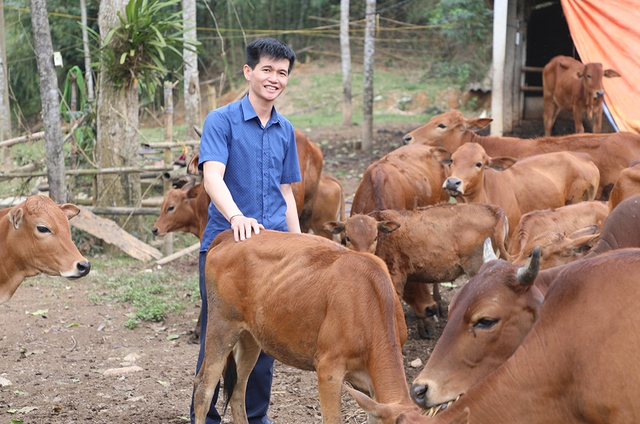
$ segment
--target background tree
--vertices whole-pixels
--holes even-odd
[[[364,80],[363,103],[363,123],[362,146],[362,150],[371,150],[373,143],[373,112],[374,82],[373,80],[375,44],[375,37],[376,13],[376,0],[366,0],[366,17],[364,47]]]
[[[4,7],[3,0],[0,0],[0,141],[5,140],[11,137],[11,124],[9,102],[7,68],[5,31],[4,20]]]
[[[184,70],[183,90],[185,109],[185,123],[186,137],[189,139],[196,139],[197,135],[194,129],[194,125],[202,127],[200,99],[200,90],[198,66],[198,54],[193,49],[191,45],[187,43],[183,48]],[[185,38],[192,40],[197,40],[196,21],[196,0],[182,0],[185,32]]]
[[[33,33],[34,31],[35,50],[40,81],[40,94],[42,106],[42,114],[45,130],[45,139],[47,174],[49,186],[49,195],[57,203],[67,203],[67,191],[65,177],[65,165],[61,124],[60,119],[60,103],[58,91],[58,83],[53,61],[53,48],[51,39],[46,0],[30,0],[30,5]]]
[[[341,0],[340,5],[340,44],[343,87],[342,122],[342,126],[350,126],[353,124],[352,115],[352,102],[351,79],[351,65],[350,36],[349,31],[350,27],[349,10],[349,0]]]

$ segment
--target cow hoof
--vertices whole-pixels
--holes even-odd
[[[192,334],[190,338],[187,340],[188,344],[200,344],[199,334]]]
[[[443,303],[445,302],[438,302],[437,309],[439,319],[440,318],[446,321],[448,317],[448,306]]]
[[[435,328],[433,322],[429,318],[425,317],[418,317],[418,334],[421,339],[433,339],[435,335]]]

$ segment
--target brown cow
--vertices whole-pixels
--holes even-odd
[[[533,327],[513,355],[488,376],[472,386],[455,403],[460,391],[441,391],[434,380],[431,386],[413,387],[414,399],[427,408],[444,403],[449,406],[432,419],[411,411],[400,415],[352,390],[361,406],[373,414],[383,415],[383,423],[413,424],[460,423],[476,422],[481,423],[626,423],[640,421],[640,381],[636,378],[640,371],[640,365],[635,354],[640,348],[640,337],[636,329],[640,326],[640,315],[635,313],[640,307],[640,249],[624,249],[566,265],[548,291]],[[468,324],[459,336],[466,339],[500,337],[499,321],[495,319],[490,309],[480,310],[458,310]],[[516,273],[503,276],[518,285]],[[511,266],[504,263],[487,263],[488,267]],[[603,289],[603,285],[614,285],[608,289]],[[495,273],[503,272],[496,268]]]
[[[425,305],[420,304],[422,298],[413,299],[413,287],[409,287],[410,293],[405,293],[405,284],[410,281],[415,285],[453,281],[458,277],[465,274],[473,277],[482,264],[482,248],[484,240],[489,236],[502,255],[506,257],[505,244],[507,228],[504,212],[498,207],[485,204],[440,204],[408,211],[397,211],[389,210],[372,212],[367,215],[353,215],[345,222],[330,222],[325,224],[326,228],[336,234],[340,234],[347,247],[357,251],[374,253],[385,261],[387,265],[396,290],[408,304],[415,308],[418,318],[418,326],[421,338],[429,338],[433,336],[433,329],[426,327]],[[427,308],[427,315],[434,315],[433,311]]]
[[[636,160],[631,162],[628,167],[621,171],[609,197],[609,210],[612,210],[623,200],[634,195],[640,194],[640,161]]]
[[[442,188],[442,184],[446,177],[446,170],[434,157],[427,146],[418,145],[414,146],[403,146],[389,153],[369,166],[365,171],[354,196],[351,212],[351,216],[358,214],[364,214],[377,210],[407,210],[422,206],[428,206],[448,200],[449,196]]]
[[[489,118],[479,118],[467,120],[457,109],[433,117],[427,124],[403,136],[403,141],[408,144],[418,143],[444,147],[452,153],[464,143],[475,142],[481,145],[490,156],[506,156],[521,158],[543,153],[562,151],[570,151],[587,153],[600,171],[600,185],[595,199],[607,200],[620,172],[634,159],[640,159],[640,135],[627,132],[604,134],[577,134],[558,137],[544,137],[532,139],[524,139],[509,137],[483,136],[478,135],[471,130],[485,128],[493,120]]]
[[[87,275],[90,270],[90,264],[81,254],[71,239],[70,228],[68,220],[80,213],[80,208],[71,204],[56,205],[49,197],[37,195],[29,197],[20,204],[0,211],[0,255],[1,259],[0,264],[0,304],[9,300],[25,278],[35,276],[41,273],[69,278],[78,278]]]
[[[337,179],[330,175],[326,174],[322,174],[318,187],[316,198],[311,216],[311,222],[310,227],[314,234],[333,240],[335,236],[326,230],[323,226],[325,222],[337,220],[344,221],[345,217],[345,196],[343,187]]]
[[[395,292],[386,267],[382,260],[368,253],[355,252],[323,238],[307,234],[297,234],[264,230],[259,235],[238,243],[234,242],[231,231],[225,231],[214,240],[207,256],[206,277],[210,321],[217,324],[207,327],[204,361],[194,383],[194,406],[196,423],[204,424],[213,394],[229,355],[233,353],[237,369],[237,382],[230,398],[234,423],[248,423],[244,406],[246,382],[261,349],[284,364],[317,373],[320,403],[324,424],[339,424],[342,382],[347,381],[370,393],[399,413],[418,409],[410,400],[404,369],[401,348],[407,337],[401,303]]]
[[[537,155],[518,160],[508,157],[490,157],[478,143],[466,143],[458,148],[452,155],[446,150],[440,147],[432,148],[443,164],[450,164],[450,176],[443,185],[450,195],[459,197],[465,202],[481,202],[500,206],[504,211],[510,224],[509,241],[512,239],[515,228],[522,215],[530,211],[558,207],[577,202],[593,200],[599,181],[599,173],[597,167],[585,155],[569,152],[559,152]]]
[[[590,63],[584,64],[579,61],[567,56],[556,56],[544,67],[542,72],[544,110],[543,117],[546,136],[551,136],[553,126],[558,115],[562,109],[573,112],[576,133],[584,133],[582,117],[585,112],[589,121],[596,120],[593,129],[593,133],[600,133],[602,128],[602,105],[604,96],[603,77],[610,78],[621,76],[618,72],[612,69],[603,70],[602,63]]]
[[[201,239],[208,220],[208,210],[210,199],[204,188],[201,184],[196,184],[196,179],[190,181],[182,187],[178,189],[173,189],[167,192],[161,208],[161,212],[153,227],[152,232],[155,236],[161,236],[171,232],[187,232],[192,234]]]
[[[292,184],[292,189],[295,199],[302,232],[308,232],[311,227],[311,217],[321,176],[323,161],[323,155],[322,151],[318,145],[307,138],[304,133],[294,128],[301,177],[301,181]],[[199,154],[195,154],[191,159],[187,167],[187,172],[193,175],[201,175],[201,170],[198,165],[199,159]]]
[[[605,222],[599,235],[598,239],[593,247],[585,256],[585,258],[591,257],[616,249],[634,247],[640,247],[640,195],[635,195],[624,200],[611,211]]]
[[[600,230],[609,213],[608,207],[605,202],[597,201],[591,202],[582,202],[553,209],[538,210],[529,212],[522,216],[514,232],[514,237],[509,244],[509,252],[512,256],[521,254],[523,250],[533,251],[531,240],[543,233],[547,231],[557,231],[565,234],[569,234],[588,226],[596,225]]]

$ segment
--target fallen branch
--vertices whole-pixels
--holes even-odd
[[[162,265],[170,262],[181,257],[193,252],[200,248],[200,243],[198,243],[167,256],[156,261],[155,264]]]

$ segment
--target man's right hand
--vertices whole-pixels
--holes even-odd
[[[237,243],[251,237],[252,230],[255,234],[259,234],[261,229],[265,229],[263,225],[258,223],[256,219],[248,217],[241,215],[236,215],[231,218],[231,228],[233,229],[234,239]]]

